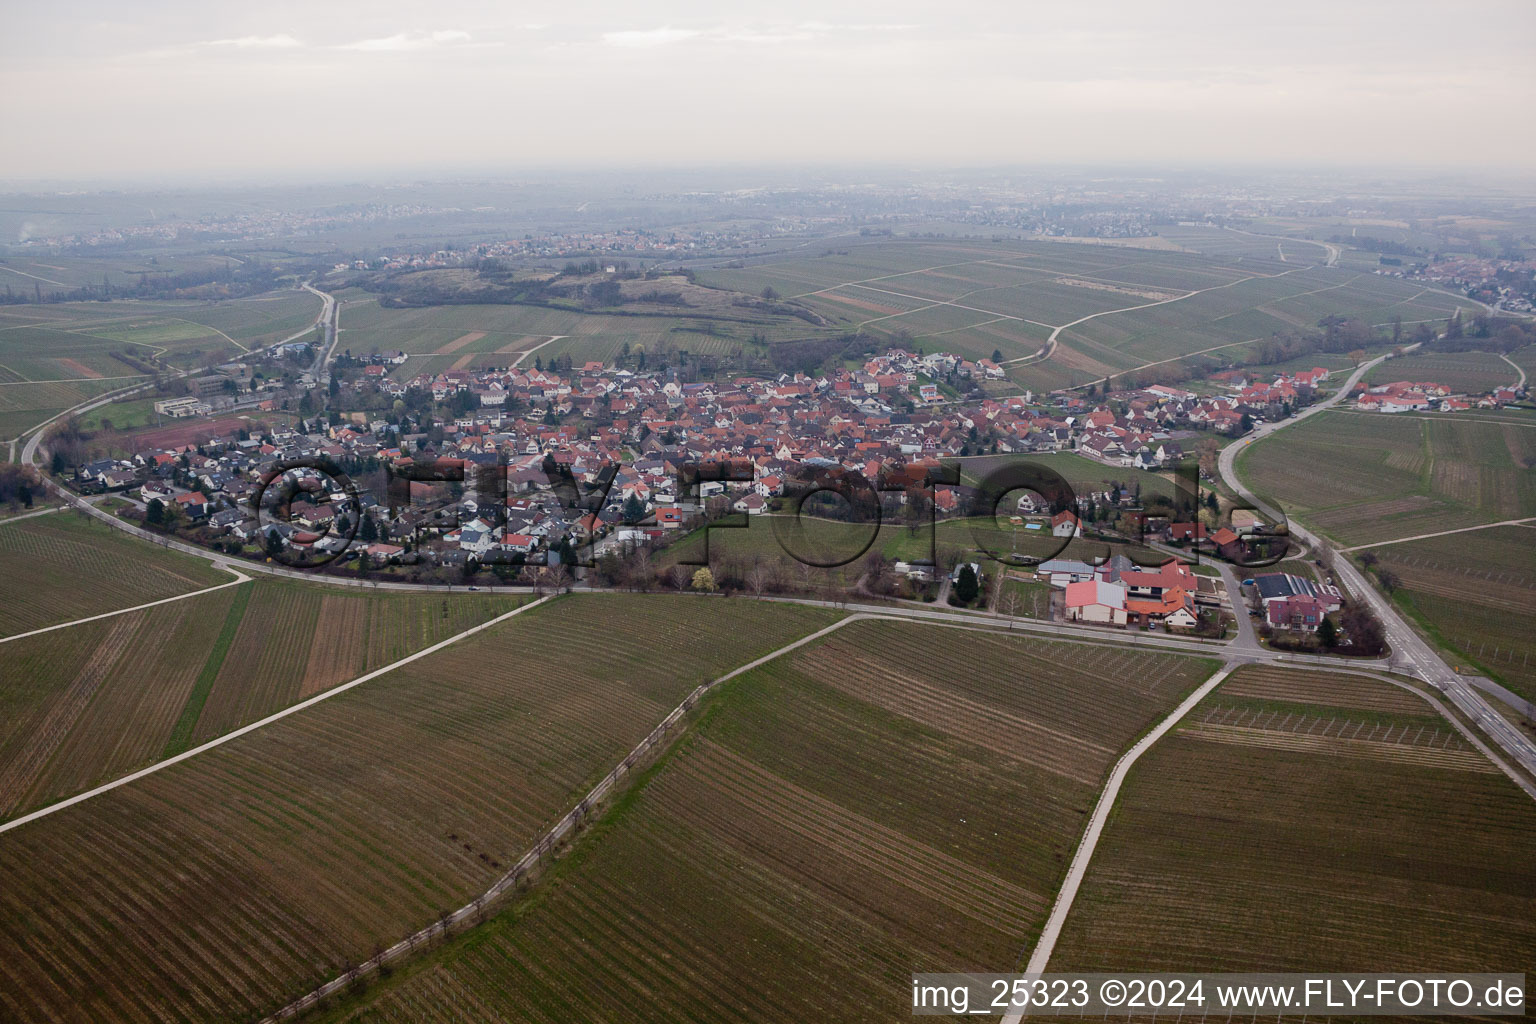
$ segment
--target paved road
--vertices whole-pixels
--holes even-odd
[[[1285,241],[1290,241],[1296,244],[1303,244],[1317,246],[1326,249],[1325,266],[1330,267],[1335,266],[1341,253],[1341,247],[1335,244],[1314,241],[1310,239],[1287,236],[1282,236],[1267,234],[1228,227],[1224,227],[1225,230],[1254,237],[1273,238],[1277,240],[1277,250],[1281,261],[1287,261],[1280,244]]]
[[[1529,719],[1536,723],[1536,705],[1491,679],[1480,676],[1470,676],[1465,680],[1471,685],[1493,696]]]
[[[22,451],[20,462],[30,463],[35,461],[35,455],[44,432],[50,425],[63,418],[76,414],[90,411],[102,406],[145,390],[153,390],[156,382],[152,379],[147,382],[112,391],[55,414],[36,426],[32,428]],[[187,371],[181,371],[174,376],[185,376]],[[11,447],[14,453],[14,440]]]
[[[299,286],[322,299],[322,308],[320,312],[312,323],[281,340],[268,345],[264,351],[272,352],[285,345],[311,334],[316,327],[326,323],[330,320],[331,306],[327,299],[334,301],[332,297],[312,287],[308,281]]]
[[[549,336],[548,339],[518,353],[515,359],[509,364],[509,368],[515,368],[520,366],[527,357],[546,346],[568,336],[560,335]]]
[[[1332,560],[1335,576],[1355,599],[1364,601],[1382,623],[1393,654],[1390,660],[1437,689],[1493,740],[1519,767],[1536,775],[1536,744],[1493,708],[1469,683],[1452,670],[1352,563],[1347,555],[1339,554]],[[1237,477],[1234,467],[1238,454],[1256,441],[1336,405],[1370,369],[1388,357],[1383,356],[1360,365],[1334,395],[1286,421],[1260,424],[1249,436],[1222,449],[1218,462],[1220,474],[1230,487],[1264,513],[1278,519],[1280,514],[1247,489]],[[1325,540],[1292,521],[1288,524],[1293,535],[1317,549],[1331,548]]]
[[[1331,666],[1341,664],[1338,658],[1272,652],[1259,647],[1256,641],[1247,644],[1225,642],[1078,624],[1059,624],[980,611],[949,611],[919,603],[876,605],[769,596],[763,600],[840,609],[951,624],[988,623],[1022,632],[1080,641],[1095,640],[1179,653],[1253,661],[1264,661]],[[206,548],[147,531],[120,519],[61,487],[60,492],[72,506],[143,540],[196,557],[233,572],[259,573],[318,584],[397,592],[435,592],[532,593],[533,587],[483,584],[419,584],[356,579],[294,569],[278,564],[228,558]],[[599,594],[617,592],[578,583],[569,588],[574,592]],[[1352,664],[1390,670],[1387,661],[1359,661]]]
[[[1221,575],[1225,586],[1232,612],[1236,620],[1238,636],[1232,643],[1232,649],[1263,653],[1269,653],[1260,643],[1250,615],[1243,598],[1239,580],[1233,568],[1227,563],[1218,561],[1214,563]]]
[[[322,310],[315,323],[324,327],[324,337],[310,372],[318,379],[333,358],[339,337],[339,306],[334,297],[313,287],[311,283],[305,282],[301,287],[322,299]]]

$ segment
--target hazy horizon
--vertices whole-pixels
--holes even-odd
[[[1536,169],[1536,145],[1515,121],[1536,94],[1529,56],[1536,6],[1508,0],[1463,5],[1306,3],[1263,15],[1283,23],[1259,24],[1250,11],[1202,1],[1172,10],[1125,2],[1086,11],[1058,6],[970,3],[937,16],[931,5],[899,2],[872,8],[789,2],[767,18],[678,3],[639,8],[605,3],[535,16],[484,3],[316,9],[285,0],[259,8],[217,9],[178,1],[144,5],[125,21],[115,6],[89,1],[12,11],[0,78],[14,99],[0,115],[9,155],[0,175],[6,181],[215,183],[548,173],[562,167],[1037,167],[1099,165],[1303,169],[1329,166],[1504,176]]]

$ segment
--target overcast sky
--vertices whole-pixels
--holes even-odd
[[[8,6],[0,47],[4,179],[286,179],[405,173],[455,174],[569,165],[891,162],[905,164],[1097,163],[1365,165],[1388,172],[1406,162],[1498,171],[1536,168],[1530,117],[1536,95],[1536,4],[1530,0],[1213,2],[920,2],[626,3],[390,2],[349,3],[59,0]]]

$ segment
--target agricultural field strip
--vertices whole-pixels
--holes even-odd
[[[446,918],[451,927],[481,912],[488,902],[503,894],[536,863],[541,854],[565,837],[584,816],[583,808],[591,807],[608,794],[634,763],[707,692],[730,680],[758,668],[800,648],[819,641],[850,624],[863,621],[912,622],[913,617],[879,611],[856,611],[812,634],[802,637],[694,689],[674,710],[580,801],[573,807],[487,891]],[[358,966],[350,976],[345,974],[322,985],[263,1020],[263,1024],[291,1018],[353,983],[353,978],[366,975],[426,944],[444,926],[439,921],[403,939]],[[1234,669],[1226,664],[1148,736],[1152,740],[1181,717]],[[925,623],[988,633],[1002,633],[1000,629],[983,624],[929,621]],[[824,605],[814,601],[791,601],[800,604]],[[1146,739],[1133,750],[1139,752]]]
[[[1027,973],[1042,973],[1053,950],[1119,791],[1131,767],[1151,746],[1220,685],[1234,669],[1233,665],[1225,664],[1152,729],[1117,761],[1095,806],[1093,814],[1060,888],[1050,914],[1026,968]],[[1017,1008],[1003,1017],[1004,1024],[1015,1024],[1022,1019],[1023,1008]]]
[[[520,366],[527,356],[531,355],[546,346],[567,337],[567,335],[556,334],[548,336],[547,340],[541,342],[533,346],[522,350],[517,354],[517,358],[509,364],[509,368],[514,368]]]
[[[8,440],[13,444],[23,438],[32,436],[31,445],[34,449],[41,436],[41,431],[55,421],[77,412],[87,411],[154,387],[154,381],[148,383],[132,384],[86,400],[52,415],[39,423],[18,433],[16,437]],[[179,371],[174,375],[178,378],[187,376],[186,371]]]
[[[1096,844],[1111,811],[1114,798],[1134,761],[1222,682],[1236,666],[1229,663],[1194,693],[1119,761],[1095,809],[1092,820],[1060,890],[1056,904],[1025,970],[1026,973],[1044,973],[1073,899],[1079,887]],[[1536,786],[1513,769],[1435,697],[1407,683],[1380,675],[1345,668],[1336,671],[1389,683],[1413,694],[1427,703],[1469,742],[1532,798],[1536,801]],[[1003,1018],[1004,1024],[1017,1024],[1022,1018],[1022,1009],[1016,1009]]]
[[[68,287],[65,283],[61,282],[6,266],[0,266],[0,268],[23,277],[61,287]]]
[[[106,344],[116,341],[126,345],[135,345],[149,349],[158,357],[165,356],[169,349],[165,346],[154,345],[146,342],[129,339],[113,339],[109,337],[90,333],[83,329],[72,329],[67,326],[67,321],[63,324],[53,324],[21,325],[27,327],[43,327],[63,333],[73,334]]]
[[[243,353],[249,353],[250,349],[218,328],[180,317],[165,317],[168,319],[201,327],[214,332],[237,347]]]
[[[1262,338],[1253,338],[1239,341],[1226,343],[1143,364],[1121,373],[1135,373],[1145,369],[1180,361],[1186,358],[1210,353],[1230,348],[1248,345],[1265,340]]]
[[[1178,302],[1207,292],[1224,289],[1252,280],[1278,278],[1311,267],[1299,267],[1271,275],[1259,274],[1218,285],[1189,292],[1181,296],[1135,306],[1096,312],[1055,328],[1047,342],[1045,359],[1049,357],[1061,332],[1096,318],[1119,313],[1131,312]],[[1006,361],[1012,363],[1035,360],[1033,356]]]
[[[1536,517],[1528,517],[1520,519],[1475,525],[1461,528],[1374,542],[1340,549],[1344,553],[1450,535],[1475,531],[1504,526],[1519,526],[1536,522]]]
[[[125,375],[94,377],[64,378],[51,378],[44,380],[36,380],[26,379],[15,381],[6,381],[0,382],[0,387],[9,386],[22,386],[44,384],[78,383],[135,379],[150,376],[142,373]]]
[[[251,577],[224,563],[214,563],[219,567],[234,574],[237,579],[203,589],[162,599],[49,626],[9,636],[0,637],[0,643],[6,643],[61,629],[117,616],[206,594],[250,581]]]
[[[1007,320],[1029,323],[1046,328],[1053,328],[1055,325],[964,304],[954,300],[932,300],[925,297],[857,284],[851,284],[843,287],[857,287],[867,290],[927,303],[917,308],[884,316],[865,321],[859,325],[891,319],[942,306],[947,306],[982,314],[994,318],[990,321]],[[956,298],[963,298],[991,289],[979,289],[972,292],[966,292]],[[980,325],[969,325],[966,329]]]
[[[1262,311],[1272,311],[1268,308],[1280,303],[1347,287],[1360,278],[1368,275],[1361,272],[1341,283],[1281,297],[1252,308]],[[1215,322],[1245,313],[1251,310],[1239,310],[1215,318],[1211,322]]]
[[[1536,420],[1525,422],[1511,418],[1506,419],[1460,415],[1449,417],[1445,414],[1419,414],[1406,412],[1389,414],[1385,414],[1348,408],[1335,409],[1335,415],[1366,418],[1377,421],[1384,415],[1390,415],[1393,421],[1420,420],[1442,423],[1485,423],[1529,429],[1536,428]]]
[[[804,646],[818,641],[854,622],[892,618],[876,614],[854,613],[694,688],[677,706],[574,806],[570,809],[485,892],[447,917],[397,942],[357,967],[352,976],[363,976],[412,951],[444,927],[458,924],[480,912],[486,904],[508,890],[537,863],[543,851],[550,849],[574,829],[584,817],[585,809],[596,805],[647,751],[653,747],[707,693],[722,684]],[[344,974],[290,1003],[265,1020],[264,1024],[293,1017],[352,983],[352,978]]]
[[[403,666],[435,653],[468,637],[481,632],[548,601],[551,597],[544,597],[519,607],[398,660],[209,741],[123,777],[45,807],[0,825],[0,834],[52,813],[115,789],[212,749],[328,699]]]
[[[958,300],[1003,286],[989,286],[962,293],[954,299],[946,300],[900,292],[889,289],[871,287],[871,282],[881,281],[948,268],[983,264],[1032,271],[1037,268],[1027,265],[1015,266],[999,262],[995,259],[982,259],[911,270],[878,277],[849,282],[791,296],[795,298],[826,294],[845,288],[854,287],[925,303],[918,308],[874,318],[858,324],[861,328],[867,324],[909,315],[920,311],[946,306],[984,314],[994,318],[986,323],[1008,320],[1027,323],[1046,328],[1056,328],[1052,324],[963,304]],[[1042,268],[1038,269],[1042,275],[1088,281],[1097,279],[1094,274],[1079,274]],[[1135,261],[1131,263],[1117,265],[1097,272],[1101,274],[1147,262]],[[1192,292],[1166,301],[1172,301],[1198,293]],[[1033,259],[1032,254],[1012,258]],[[956,330],[964,330],[983,325],[978,324]]]
[[[74,334],[100,342],[110,343],[116,341],[149,349],[162,356],[169,350],[164,346],[159,346],[128,338],[118,339],[88,332],[92,329],[106,327],[128,321],[140,321],[148,318],[180,322],[217,334],[244,353],[249,353],[249,347],[218,328],[187,317],[174,315],[174,311],[185,311],[185,307],[171,306],[166,308],[152,309],[121,316],[89,318],[58,318],[42,320],[35,323],[0,325],[0,331],[40,328]],[[312,324],[291,336],[288,340],[307,333],[312,329]]]
[[[862,322],[859,327],[872,323],[904,316],[942,306],[947,306],[984,314],[993,317],[988,323],[1010,320],[1028,323],[1058,331],[1082,322],[1082,320],[1059,326],[1008,314],[988,310],[964,304],[959,301],[984,292],[1011,286],[993,285],[965,292],[953,299],[946,300],[900,292],[889,289],[871,287],[866,281],[855,281],[802,294],[813,295],[829,293],[842,288],[855,287],[925,303],[919,308],[887,315]],[[1141,265],[1145,260],[1110,267],[1092,274],[1078,274],[1067,272],[1058,272],[1041,268],[1039,272],[1047,277],[1064,278],[1082,281],[1098,281],[1098,276],[1128,267]],[[1251,277],[1240,279],[1210,288],[1193,291],[1151,303],[1153,305],[1182,300],[1215,288],[1221,288],[1255,278]],[[923,273],[939,268],[925,268],[921,270],[903,272],[883,278],[866,279],[873,282],[890,278]],[[976,264],[986,264],[996,266],[1006,266],[993,260],[978,260],[949,266],[966,266]],[[1146,307],[1137,306],[1124,309],[1105,311],[1093,314],[1082,319],[1090,319],[1108,312],[1123,312]],[[1015,269],[1034,271],[1035,267],[1025,265]],[[1004,362],[1017,362],[1034,357],[1030,356]],[[967,330],[983,324],[977,324],[959,330]],[[1255,275],[1264,277],[1281,275]]]
[[[1310,239],[1291,236],[1274,235],[1223,226],[1219,229],[1258,238],[1271,238],[1276,240],[1277,248],[1286,241],[1303,244],[1317,246],[1324,249],[1327,254],[1327,265],[1331,266],[1337,261],[1341,252],[1341,247],[1335,244],[1319,242]]]
[[[798,299],[830,292],[853,285],[860,285],[939,270],[991,262],[990,258],[943,264],[853,281],[844,282],[831,286],[790,296],[791,299]],[[1032,254],[1021,254],[1014,259],[1028,259],[1035,258]],[[924,301],[932,301],[924,297],[915,296],[906,296]],[[770,266],[773,264],[763,264],[759,266]],[[1006,254],[997,254],[1006,258]],[[796,262],[792,259],[786,262]]]

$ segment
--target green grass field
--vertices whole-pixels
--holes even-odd
[[[788,575],[799,565],[795,554],[802,554],[818,562],[845,559],[863,550],[878,553],[889,560],[925,561],[931,558],[935,548],[970,550],[976,546],[974,530],[986,530],[986,521],[949,519],[913,528],[903,523],[884,521],[877,527],[805,517],[800,518],[798,529],[790,526],[794,519],[786,515],[764,515],[751,517],[744,528],[717,525],[708,529],[708,549],[710,563],[735,562],[748,565],[759,561],[775,565]],[[660,552],[657,564],[668,565],[683,559],[702,559],[705,548],[704,529],[697,529]],[[855,576],[863,570],[864,554],[841,568]]]
[[[638,795],[621,803],[530,898],[329,1015],[329,1020],[410,1021],[444,998],[492,1020],[758,1021],[895,1019],[914,970],[1005,970],[1017,965],[1041,925],[1099,785],[1119,751],[1211,670],[1208,662],[1098,646],[1044,642],[903,623],[865,621],[734,681]],[[958,663],[943,653],[958,646],[966,652]]]
[[[1517,420],[1490,422],[1473,414],[1433,417],[1328,411],[1247,448],[1238,458],[1237,473],[1262,497],[1278,500],[1282,508],[1346,546],[1403,537],[1536,514],[1536,425],[1523,425]]]
[[[10,1019],[82,1018],[103,1022],[144,1018],[245,1020],[273,1009],[312,986],[484,890],[695,686],[833,620],[827,612],[791,606],[659,596],[566,597],[185,762],[0,836],[0,871],[11,881],[0,890],[0,1002]]]
[[[103,430],[129,430],[160,425],[162,419],[154,410],[155,403],[160,398],[152,396],[145,398],[134,398],[105,405],[79,416],[80,430],[93,433]]]
[[[1502,971],[1536,957],[1536,861],[1526,854],[1536,845],[1536,806],[1419,699],[1390,684],[1318,673],[1248,668],[1240,670],[1137,763],[1121,793],[1050,963],[1049,970],[1227,971]]]

